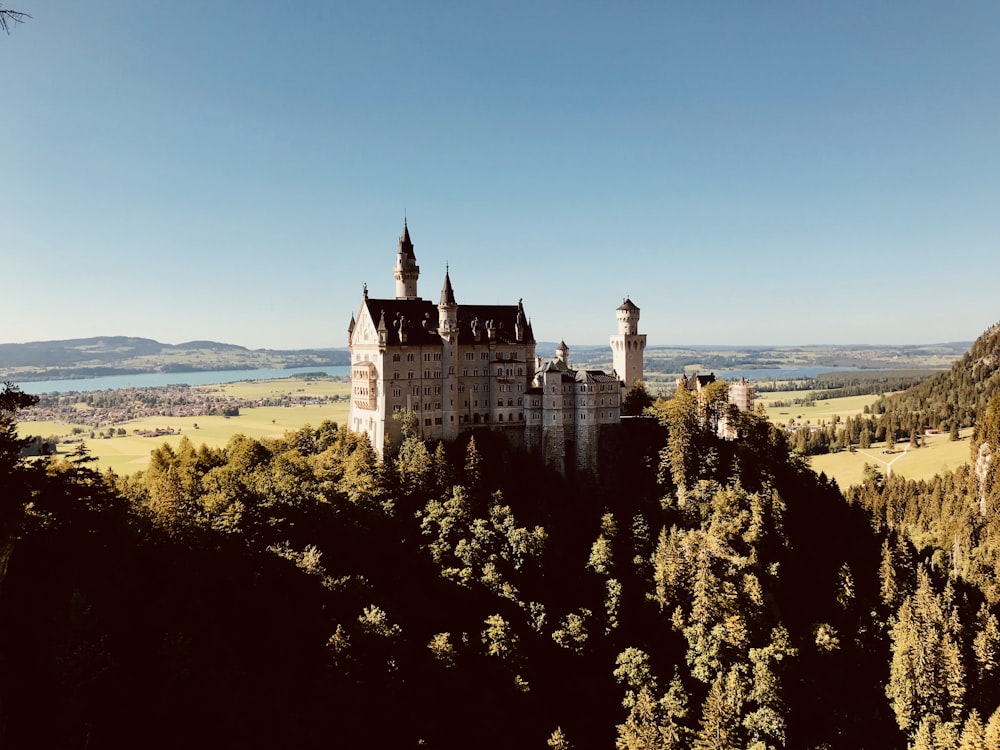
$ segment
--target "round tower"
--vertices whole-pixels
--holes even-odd
[[[638,333],[638,324],[640,317],[640,310],[627,296],[616,310],[616,317],[618,324],[618,333],[611,336],[610,343],[613,354],[613,369],[626,388],[630,388],[643,379],[643,358],[647,335]]]
[[[618,333],[626,335],[636,335],[640,316],[640,310],[627,296],[616,310],[616,316],[618,323]]]
[[[404,230],[398,244],[396,264],[394,268],[394,276],[396,283],[396,299],[419,299],[417,292],[417,283],[419,275],[419,266],[417,265],[412,243],[409,236],[407,224],[404,217]]]

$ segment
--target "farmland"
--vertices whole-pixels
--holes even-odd
[[[323,378],[241,382],[222,385],[197,387],[191,390],[221,401],[232,399],[240,403],[264,403],[270,405],[241,407],[237,415],[209,414],[178,416],[163,414],[146,415],[125,421],[102,423],[99,429],[83,422],[46,420],[26,421],[19,424],[19,434],[59,438],[58,453],[65,456],[77,449],[82,442],[96,461],[94,465],[99,470],[112,469],[119,474],[129,474],[145,468],[151,451],[165,443],[175,447],[184,436],[197,446],[222,447],[235,433],[254,438],[277,437],[306,425],[316,426],[326,420],[343,424],[347,420],[349,384],[340,380]],[[83,416],[88,410],[82,407],[77,410]]]

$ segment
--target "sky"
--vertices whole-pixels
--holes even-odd
[[[513,304],[522,298],[537,340],[599,346],[616,330],[614,311],[626,295],[638,305],[649,345],[914,344],[973,340],[1000,317],[1000,4],[992,2],[714,2],[617,0],[550,2],[261,2],[257,0],[0,0],[0,6],[33,16],[0,36],[0,300],[0,343],[124,335],[175,343],[204,339],[270,349],[347,346],[347,326],[367,282],[371,297],[394,297],[393,265],[405,215],[421,271],[418,293],[437,301],[447,265],[459,304]]]

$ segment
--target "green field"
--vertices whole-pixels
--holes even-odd
[[[837,399],[816,399],[812,405],[773,406],[773,403],[783,401],[788,402],[804,397],[810,392],[798,391],[789,392],[770,392],[757,395],[755,401],[764,405],[768,418],[776,424],[788,424],[792,418],[799,424],[807,423],[817,425],[832,421],[835,416],[843,418],[863,413],[865,406],[869,406],[879,399],[879,395],[850,396]]]
[[[101,471],[110,468],[120,474],[130,474],[146,468],[152,450],[166,443],[176,447],[184,435],[196,446],[223,447],[234,434],[244,434],[253,438],[281,437],[285,432],[296,430],[306,425],[317,426],[326,420],[347,424],[349,401],[343,398],[337,402],[318,405],[242,408],[239,416],[149,417],[110,426],[125,428],[126,436],[85,438],[84,442],[90,452],[97,460],[94,466]],[[208,391],[222,391],[235,397],[252,399],[275,398],[285,394],[304,394],[322,396],[348,396],[350,387],[346,382],[324,380],[296,380],[252,381],[204,387]],[[18,425],[20,435],[71,436],[75,425],[50,422],[25,422]],[[136,430],[154,430],[158,428],[172,429],[175,434],[156,437],[140,437],[132,433]],[[78,443],[59,443],[59,455],[67,455],[77,448]],[[85,437],[92,428],[83,427]]]
[[[813,469],[835,479],[841,488],[861,483],[865,464],[875,464],[883,474],[889,473],[915,480],[925,479],[957,468],[970,460],[970,440],[973,430],[968,428],[960,432],[960,441],[951,441],[947,433],[924,437],[924,445],[919,448],[906,450],[907,443],[897,443],[894,454],[883,454],[884,443],[876,443],[866,451],[842,452],[811,457],[810,464]],[[891,470],[886,466],[891,461]]]

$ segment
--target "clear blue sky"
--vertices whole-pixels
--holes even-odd
[[[993,2],[445,2],[259,2],[255,0],[0,0],[34,17],[0,38],[0,207],[0,274],[4,304],[0,343],[106,335],[145,336],[172,343],[201,338],[266,348],[342,346],[365,281],[372,296],[392,297],[394,253],[405,210],[421,270],[421,296],[437,300],[447,262],[459,303],[524,303],[538,339],[600,345],[615,328],[613,310],[627,294],[640,306],[650,345],[705,344],[918,343],[973,339],[1000,316],[1000,4]]]

